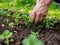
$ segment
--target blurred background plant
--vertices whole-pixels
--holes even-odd
[[[0,8],[8,8],[16,10],[20,10],[21,9],[27,13],[29,13],[30,14],[34,6],[35,6],[36,0],[31,0],[33,1],[29,0],[0,0]],[[58,17],[60,17],[59,13],[60,15],[60,5],[58,3],[52,2],[51,6],[49,8],[48,15],[54,17],[54,16],[60,18]],[[58,12],[58,13],[57,14],[57,12]],[[56,15],[57,15],[58,16],[56,16]]]
[[[31,33],[27,38],[23,39],[22,44],[23,45],[44,45],[44,42],[40,40],[38,40],[37,35],[39,35],[34,32],[31,32]]]

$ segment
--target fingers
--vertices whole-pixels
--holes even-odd
[[[46,16],[48,8],[48,7],[44,5],[44,2],[43,4],[39,3],[34,7],[34,8],[31,14],[30,15],[32,21],[30,22],[36,24],[42,22]],[[38,0],[37,1],[38,3]]]
[[[44,15],[39,11],[37,12],[32,12],[30,15],[31,19],[31,23],[34,23],[35,25],[39,22],[41,22],[45,19],[46,15]]]
[[[40,20],[39,18],[39,22],[41,22],[45,19],[46,15],[41,15]]]
[[[35,22],[36,25],[39,21],[39,15],[36,15]]]
[[[30,14],[31,22],[32,23],[33,23],[35,19],[35,12],[33,12]]]
[[[36,14],[35,21],[35,25],[38,23],[42,22],[45,18],[46,16],[46,14],[42,14],[44,13],[38,11]]]
[[[38,12],[37,14],[36,12],[35,23],[36,25],[39,21],[40,17],[40,12]]]
[[[46,15],[43,15],[40,13],[37,14],[33,13],[30,15],[31,19],[31,23],[34,23],[36,26],[36,24],[41,22],[45,19]]]

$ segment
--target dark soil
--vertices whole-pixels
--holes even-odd
[[[40,30],[42,29],[36,30],[35,29],[28,27],[26,28],[24,25],[20,24],[17,26],[15,24],[13,28],[12,28],[8,26],[8,25],[3,22],[3,21],[5,18],[4,17],[0,17],[0,33],[1,33],[6,29],[7,29],[13,32],[14,33],[12,38],[14,39],[14,42],[10,42],[10,45],[22,45],[22,40],[26,37],[32,32],[30,31],[38,32],[39,34],[38,38],[44,42],[45,44],[46,45],[60,45],[60,22],[58,20],[58,22],[52,29],[48,29]],[[3,41],[0,41],[1,44],[2,42],[2,45],[5,45]],[[10,17],[9,21],[12,22],[13,21]]]

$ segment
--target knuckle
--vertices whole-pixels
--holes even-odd
[[[36,15],[40,15],[42,13],[38,12],[37,11]]]

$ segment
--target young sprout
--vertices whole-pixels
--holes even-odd
[[[54,26],[57,22],[56,18],[46,18],[45,21],[45,27],[49,29],[50,28]]]
[[[10,25],[9,26],[13,28],[14,23],[12,22],[8,24]]]
[[[9,20],[10,19],[5,19],[5,20],[2,21],[6,23],[8,24]]]
[[[6,30],[1,34],[0,35],[0,39],[3,40],[5,39],[5,43],[8,45],[9,45],[9,40],[10,42],[9,38],[13,35],[13,33],[7,30]]]
[[[17,26],[18,26],[20,19],[20,13],[17,11],[12,17],[14,20]]]

